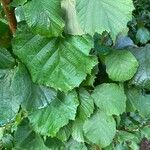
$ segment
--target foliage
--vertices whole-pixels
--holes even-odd
[[[15,33],[11,33],[9,26],[11,26],[4,3],[0,7],[0,149],[27,150],[133,150],[139,150],[142,139],[150,140],[150,62],[150,44],[148,44],[150,37],[150,7],[149,0],[90,0],[14,0],[6,7],[12,11],[14,10],[17,23],[17,29]]]

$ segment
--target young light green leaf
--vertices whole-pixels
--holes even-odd
[[[93,143],[99,145],[101,147],[105,147],[109,145],[112,141],[115,135],[116,131],[116,125],[114,120],[113,117],[109,116],[108,116],[103,112],[99,110],[99,111],[96,112],[90,119],[85,122],[84,127],[83,125],[84,134],[88,140],[89,140]]]
[[[51,0],[49,3],[49,0],[34,0],[27,2],[23,7],[26,20],[29,26],[34,32],[39,34],[42,35],[49,37],[55,36],[59,36],[61,34],[64,27],[64,23],[61,16],[61,1],[59,0]]]
[[[104,112],[109,115],[118,115],[122,114],[125,110],[126,106],[126,95],[124,93],[123,89],[118,85],[114,83],[107,84],[103,83],[105,84],[102,84],[96,87],[93,93],[92,92],[92,96],[96,105]]]
[[[137,70],[138,66],[138,62],[134,56],[130,51],[124,50],[117,50],[115,51],[114,51],[108,55],[106,57],[105,61],[106,67],[106,71],[108,74],[110,79],[112,79],[114,81],[118,81],[123,82],[129,80],[133,77]]]
[[[137,71],[137,72],[133,78],[131,82],[131,84],[133,84],[139,87],[149,89],[150,91],[150,64],[149,66],[150,62],[150,44],[149,44],[144,47],[131,50],[131,51],[135,56],[137,59],[139,63],[139,67]]]
[[[38,110],[30,114],[29,117],[30,121],[34,128],[37,132],[43,135],[48,135],[54,137],[61,127],[66,126],[64,125],[68,124],[69,120],[74,120],[75,118],[77,108],[78,104],[78,100],[77,95],[75,91],[72,91],[66,95],[63,93],[58,92],[57,95],[54,100],[50,103],[48,107]]]
[[[34,82],[55,88],[66,92],[73,89],[74,87],[78,87],[81,82],[86,78],[86,75],[91,73],[91,69],[97,64],[97,60],[94,56],[90,56],[89,54],[90,50],[93,46],[93,41],[92,43],[91,37],[85,35],[83,36],[69,36],[65,38],[54,38],[50,39],[37,35],[32,35],[30,32],[24,31],[26,33],[19,32],[16,36],[13,42],[13,46],[14,52],[20,59],[23,63],[25,63],[31,74],[32,78]]]

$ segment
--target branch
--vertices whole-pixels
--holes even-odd
[[[9,5],[12,0],[1,0],[1,2],[3,6],[4,11],[6,15],[10,29],[13,34],[15,33],[17,27],[17,23],[14,11],[14,8],[12,9],[9,8]]]

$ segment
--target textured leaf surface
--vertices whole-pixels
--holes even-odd
[[[68,150],[87,150],[87,148],[84,143],[81,143],[76,141],[72,139],[67,143],[66,142],[66,146],[65,149]]]
[[[8,51],[4,48],[0,47],[0,69],[12,68],[15,64],[15,60],[11,55],[9,52],[10,51]]]
[[[40,137],[41,136],[37,134],[32,131],[32,129],[28,123],[28,121],[26,120],[24,121],[19,125],[14,137],[15,137],[15,150],[48,150],[48,147],[45,146],[44,143],[43,139]]]
[[[132,0],[124,0],[126,1],[118,0],[113,0],[115,1],[109,0],[76,0],[76,7],[78,19],[80,25],[84,32],[92,35],[96,32],[100,33],[106,30],[106,31],[110,32],[113,38],[114,39],[117,34],[125,28],[128,21],[131,20],[132,16],[132,10],[134,9],[133,5]]]
[[[124,93],[123,89],[118,85],[113,83],[109,84],[104,84],[106,83],[102,84],[96,87],[93,93],[92,92],[92,96],[96,105],[104,112],[109,115],[118,115],[122,114],[125,110],[126,106],[126,95]]]
[[[93,99],[90,94],[86,90],[82,88],[81,90],[80,88],[79,94],[80,106],[79,104],[78,111],[78,115],[81,120],[85,120],[89,117],[91,117],[89,116],[93,113],[94,109],[94,103]]]
[[[116,50],[118,51],[114,51],[107,56],[105,60],[106,68],[106,70],[109,76],[109,78],[113,80],[114,81],[118,81],[123,82],[132,78],[136,72],[138,67],[138,63],[136,59],[132,54],[131,52],[124,50]]]
[[[54,38],[50,39],[37,35],[33,35],[30,33],[22,34],[24,33],[19,33],[15,38],[13,44],[14,53],[20,58],[23,63],[25,63],[31,74],[33,81],[42,84],[58,89],[62,91],[67,91],[72,89],[75,87],[79,86],[79,85],[86,77],[86,75],[91,73],[91,69],[96,65],[97,61],[95,57],[89,55],[89,50],[93,47],[93,43],[90,37],[88,36],[71,36],[64,38]]]
[[[65,94],[61,93],[57,93],[57,97],[51,102],[49,106],[43,109],[33,112],[29,117],[31,123],[36,131],[44,135],[48,135],[52,136],[52,137],[56,135],[60,128],[67,124],[68,124],[69,120],[74,120],[75,118],[77,108],[78,104],[78,100],[77,95],[75,91],[72,91],[72,92],[65,96]]]
[[[148,29],[144,28],[139,28],[137,32],[136,37],[139,42],[143,44],[146,44],[150,39],[150,33]]]
[[[60,129],[56,136],[58,139],[64,142],[68,140],[71,134],[71,124],[69,124],[65,126]]]
[[[28,24],[32,29],[34,32],[39,34],[42,35],[50,37],[53,36],[59,36],[62,32],[64,25],[64,23],[61,17],[61,1],[59,0],[51,0],[49,3],[49,0],[32,0],[25,4],[23,8],[24,8],[24,12],[26,20]]]
[[[7,123],[8,123],[14,119],[18,111],[19,111],[20,105],[24,98],[26,94],[26,88],[28,88],[29,87],[24,87],[23,72],[17,66],[17,68],[10,70],[0,70],[0,111],[0,125],[4,125]]]
[[[73,122],[72,129],[72,135],[73,139],[79,142],[84,142],[83,126],[84,122],[84,121],[79,118],[75,118],[77,119]]]
[[[137,72],[133,78],[132,82],[131,83],[136,85],[137,86],[144,88],[150,89],[150,58],[149,60],[150,56],[150,44],[146,45],[145,47],[132,50],[131,50],[133,54],[134,54],[137,59],[139,63],[139,67]]]
[[[110,116],[108,116],[104,113],[102,111],[98,111],[87,121],[86,121],[83,127],[84,133],[87,139],[89,139],[91,142],[96,144],[100,146],[101,147],[105,147],[109,145],[112,141],[114,136],[115,136],[116,131],[116,127],[114,119]]]
[[[150,95],[144,94],[143,94],[141,90],[134,88],[130,88],[127,90],[127,94],[128,100],[130,105],[132,105],[132,110],[135,111],[135,110],[139,111],[139,114],[145,117],[148,117],[150,114],[150,110],[149,112],[150,108]],[[129,106],[127,105],[127,107],[131,107]]]

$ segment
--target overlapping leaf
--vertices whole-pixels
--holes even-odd
[[[131,83],[139,87],[144,88],[150,89],[150,58],[149,60],[150,56],[150,44],[149,44],[144,47],[131,50],[132,54],[133,53],[137,59],[139,63],[139,67],[136,74],[135,75],[132,80]]]
[[[123,90],[119,85],[112,83],[110,84],[102,84],[96,87],[92,95],[93,98],[95,103],[100,109],[101,110],[107,114],[110,115],[118,115],[124,112],[126,107],[126,95],[125,95]]]
[[[59,36],[62,32],[64,25],[64,23],[61,16],[61,1],[59,0],[50,0],[52,1],[46,0],[34,0],[30,1],[23,6],[25,17],[28,24],[32,29],[34,32],[42,35],[50,37],[53,36]]]
[[[132,0],[125,0],[127,1],[117,0],[114,1],[110,0],[75,0],[77,1],[71,0],[63,0],[64,6],[63,4],[63,9],[67,10],[66,11],[66,24],[68,31],[68,33],[75,34],[82,34],[82,32],[91,34],[92,35],[96,32],[100,33],[106,30],[107,31],[112,35],[113,39],[115,39],[115,36],[126,27],[127,22],[132,19],[132,10],[134,9],[133,5]],[[76,10],[75,7],[75,3],[76,5]]]
[[[115,135],[116,131],[116,127],[114,119],[110,116],[107,116],[104,112],[100,111],[98,111],[87,121],[86,121],[83,127],[84,133],[87,139],[91,141],[91,142],[100,146],[101,147],[105,147],[109,145],[112,141]]]
[[[106,71],[108,74],[111,80],[112,79],[114,81],[118,81],[123,82],[128,80],[132,78],[136,72],[138,67],[138,62],[135,57],[134,57],[130,51],[122,50],[117,50],[115,51],[114,51],[107,56],[105,60],[106,67]]]
[[[0,69],[13,68],[15,64],[15,59],[11,56],[10,52],[5,49],[6,48],[0,47]]]
[[[56,96],[52,102],[51,102],[49,106],[43,109],[38,110],[30,114],[29,118],[31,123],[36,131],[44,135],[49,135],[53,137],[57,135],[56,134],[59,130],[62,127],[67,124],[68,124],[69,120],[74,120],[75,118],[77,108],[78,104],[78,100],[77,95],[75,91],[72,91],[66,95],[58,92],[57,97]]]
[[[150,96],[146,94],[143,94],[141,90],[139,89],[133,88],[129,88],[126,93],[127,93],[128,101],[127,101],[128,103],[127,108],[131,108],[127,111],[129,111],[133,112],[137,110],[138,112],[139,110],[139,114],[144,117],[148,117],[150,114]]]
[[[32,129],[27,120],[24,120],[18,127],[17,131],[15,133],[15,150],[49,150],[48,147],[46,147],[42,138],[41,136],[36,133],[32,131]]]
[[[37,83],[46,85],[62,91],[66,91],[71,90],[75,87],[79,86],[79,85],[86,77],[86,75],[91,73],[91,69],[97,64],[97,61],[95,57],[89,55],[90,50],[93,46],[93,43],[90,37],[85,35],[86,36],[69,36],[65,38],[53,38],[49,39],[38,35],[34,35],[31,33],[26,31],[17,34],[14,40],[13,45],[14,52],[27,67],[29,70],[31,74],[33,81]]]

